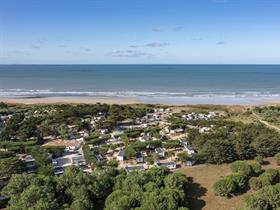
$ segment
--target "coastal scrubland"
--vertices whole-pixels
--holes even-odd
[[[230,210],[234,210],[242,207],[244,200],[247,195],[253,194],[257,192],[249,188],[245,191],[241,191],[240,193],[230,197],[226,197],[216,196],[213,187],[214,183],[223,177],[231,174],[230,164],[222,164],[218,165],[210,164],[202,164],[187,168],[180,168],[177,172],[187,175],[191,181],[187,192],[189,197],[190,209],[199,210],[197,209],[210,210],[214,209],[217,210],[222,210],[226,209]],[[265,170],[271,168],[276,169],[280,167],[275,163],[277,162],[272,158],[265,158],[265,165],[262,165],[262,169]],[[253,163],[256,161],[250,160],[249,163]]]

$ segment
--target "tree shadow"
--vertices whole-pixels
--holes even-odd
[[[263,165],[265,166],[271,164],[270,161],[266,160],[264,160],[262,164]]]
[[[233,197],[242,195],[246,193],[250,190],[249,184],[247,182],[247,186],[246,186],[242,189],[238,189],[237,191],[232,194],[234,195],[229,196],[229,198],[233,198]]]
[[[188,177],[188,180],[189,182],[186,188],[187,188],[186,190],[189,202],[189,205],[190,209],[195,210],[201,210],[206,204],[206,202],[199,198],[205,195],[207,191],[207,189],[203,187],[198,183],[194,182],[192,177]]]

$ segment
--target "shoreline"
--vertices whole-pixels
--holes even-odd
[[[209,98],[185,98],[149,98],[115,97],[96,97],[82,96],[78,97],[70,96],[71,97],[67,96],[63,97],[0,97],[0,102],[8,103],[13,104],[24,104],[28,105],[35,104],[94,104],[98,103],[111,104],[123,104],[121,105],[130,104],[149,104],[168,105],[172,106],[193,105],[228,105],[251,106],[259,106],[278,105],[280,104],[280,100],[276,100],[258,99],[260,100],[240,99],[229,100],[226,98],[215,98],[217,99]]]

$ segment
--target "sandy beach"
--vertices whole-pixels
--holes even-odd
[[[83,96],[85,97],[0,97],[0,102],[8,103],[13,104],[68,104],[94,104],[98,103],[113,104],[158,104],[175,106],[190,105],[217,105],[240,106],[262,106],[262,105],[266,106],[279,105],[280,101],[274,100],[262,100],[246,102],[242,101],[235,102],[220,100],[205,100],[203,101],[194,99],[190,100],[181,101],[171,100],[162,100],[156,101],[142,100],[138,98],[120,97],[89,97]]]
[[[18,104],[45,104],[64,103],[68,103],[70,104],[75,103],[94,104],[98,103],[115,104],[137,104],[142,103],[139,99],[135,98],[119,98],[121,97],[116,98],[112,97],[108,98],[109,97],[104,98],[100,97],[28,97],[22,98],[24,97],[18,98],[10,98],[2,97],[1,99],[0,97],[0,102]]]

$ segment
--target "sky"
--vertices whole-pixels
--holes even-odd
[[[0,0],[0,64],[168,64],[280,64],[280,0],[275,0]]]

